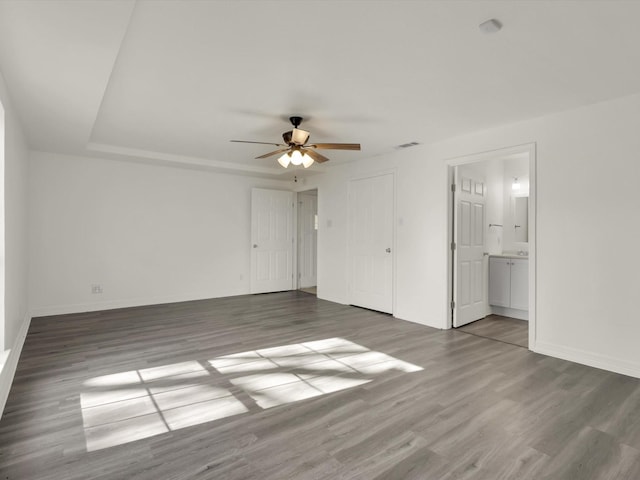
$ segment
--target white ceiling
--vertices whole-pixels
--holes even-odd
[[[306,117],[301,127],[311,131],[313,142],[360,142],[362,152],[324,151],[333,160],[324,166],[395,152],[395,146],[413,141],[424,143],[626,95],[640,92],[640,1],[326,1],[118,1],[0,0],[0,67],[33,149],[78,155],[97,151],[114,158],[138,157],[142,159],[268,176],[284,174],[274,159],[253,160],[255,156],[271,151],[269,146],[229,143],[231,139],[279,142],[292,113]],[[482,34],[477,25],[496,17],[505,27],[495,35]]]

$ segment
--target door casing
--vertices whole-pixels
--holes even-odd
[[[294,253],[294,192],[254,188],[251,194],[251,280],[250,289],[251,293],[264,293],[294,289],[293,261]]]
[[[537,196],[536,143],[525,144],[457,157],[446,160],[448,168],[447,183],[446,187],[448,200],[447,204],[448,230],[447,246],[450,246],[453,241],[453,227],[455,219],[455,205],[451,186],[454,182],[454,166],[469,164],[502,158],[506,160],[513,156],[527,154],[529,164],[529,216],[528,220],[529,238],[529,337],[528,350],[536,350],[537,328],[536,316],[537,310],[536,283],[537,257],[536,244],[536,231],[537,215],[536,210]],[[451,306],[453,299],[453,284],[455,280],[452,248],[447,248],[448,265],[447,272],[447,281],[448,289],[446,303],[447,318],[446,322],[447,328],[452,328],[453,320]]]
[[[317,236],[318,230],[314,229],[313,220],[314,222],[313,213],[317,218],[318,204],[318,198],[317,189],[314,189],[315,194],[311,195],[306,191],[298,192],[296,203],[296,229],[297,233],[296,238],[296,285],[298,289],[313,286],[317,286]],[[313,275],[309,275],[309,270],[313,270]],[[310,204],[303,205],[303,202],[310,202]],[[311,282],[312,276],[315,281]],[[307,264],[305,267],[305,256]],[[306,237],[306,241],[302,237]]]

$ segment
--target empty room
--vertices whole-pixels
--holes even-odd
[[[637,480],[640,476],[640,310],[634,300],[640,291],[640,258],[631,247],[640,244],[640,28],[640,1],[184,0],[0,0],[0,478],[4,480],[171,480],[206,479]]]

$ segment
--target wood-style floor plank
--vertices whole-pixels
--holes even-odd
[[[497,315],[490,315],[482,319],[460,327],[458,330],[471,334],[528,348],[528,335],[529,325],[528,321]]]
[[[640,380],[536,354],[503,340],[516,338],[511,330],[489,329],[502,337],[495,341],[455,330],[440,331],[363,309],[331,303],[302,292],[283,292],[33,319],[0,427],[0,480],[54,480],[321,479],[487,479],[605,479],[640,479]]]

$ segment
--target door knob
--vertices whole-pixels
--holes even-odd
[[[259,246],[257,244],[253,244],[253,248],[257,248]]]
[[[390,253],[391,252],[391,248],[386,248],[386,253]]]

